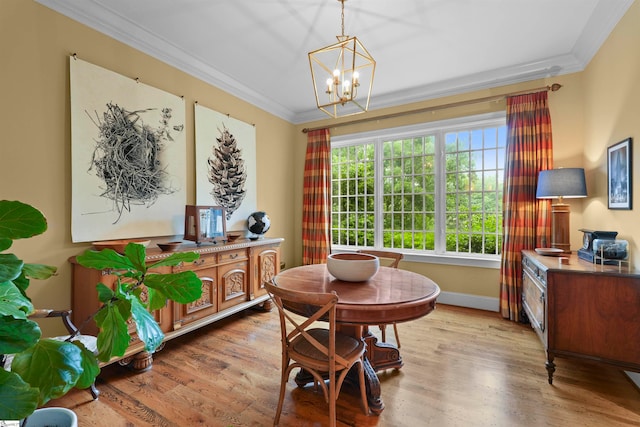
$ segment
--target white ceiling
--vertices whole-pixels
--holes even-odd
[[[480,89],[580,71],[584,69],[634,0],[347,0],[345,4],[345,34],[358,37],[377,62],[370,110]],[[35,0],[42,4],[293,123],[300,123],[329,117],[316,109],[307,53],[336,42],[335,36],[341,33],[340,2],[336,0]]]

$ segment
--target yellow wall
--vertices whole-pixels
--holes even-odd
[[[79,58],[171,93],[185,96],[188,170],[194,171],[194,102],[256,125],[258,208],[269,213],[273,224],[268,235],[284,237],[283,261],[293,264],[294,225],[290,218],[294,202],[293,193],[294,172],[290,166],[293,162],[292,145],[294,128],[291,124],[184,73],[32,1],[10,0],[0,2],[0,51],[3,55],[0,77],[2,84],[2,101],[0,105],[2,152],[0,159],[0,198],[29,203],[40,209],[48,219],[49,229],[44,235],[15,243],[12,251],[29,262],[51,264],[59,269],[58,276],[43,282],[33,281],[30,290],[35,303],[39,307],[68,308],[71,300],[71,268],[66,259],[87,249],[89,245],[71,243],[71,154],[68,56],[76,52]],[[195,174],[187,182],[187,203],[195,203]]]
[[[638,47],[640,40],[640,4],[635,2],[591,62],[583,74],[584,108],[584,164],[590,186],[590,197],[585,199],[584,220],[583,227],[591,229],[601,229],[619,231],[618,237],[629,241],[634,266],[640,269],[640,229],[638,212],[640,208],[640,110],[640,54]],[[633,175],[633,210],[608,210],[607,205],[607,147],[628,137],[634,138],[632,155]]]
[[[194,161],[193,106],[195,102],[257,126],[258,208],[269,212],[273,225],[269,235],[284,237],[283,259],[289,267],[301,263],[301,225],[302,181],[306,140],[301,128],[330,124],[329,120],[293,125],[161,62],[31,1],[5,0],[0,2],[0,50],[3,54],[1,71],[3,101],[0,105],[3,137],[0,164],[0,198],[27,202],[41,209],[49,220],[49,230],[42,237],[15,243],[14,252],[28,261],[56,265],[60,275],[45,282],[32,284],[35,305],[62,308],[70,306],[71,269],[66,260],[87,248],[89,244],[72,244],[70,235],[71,176],[68,56],[75,52],[82,59],[171,93],[184,96],[187,107],[188,170],[193,170]],[[611,211],[606,208],[606,146],[638,133],[640,112],[640,53],[637,48],[640,34],[640,5],[635,2],[585,72],[402,106],[366,114],[370,116],[539,87],[558,82],[564,88],[549,95],[554,135],[555,167],[585,166],[587,173],[589,198],[571,201],[572,249],[581,245],[579,228],[614,229],[631,241],[635,264],[640,265],[637,247],[638,227],[633,211]],[[498,298],[498,270],[428,264],[404,263],[404,267],[429,275],[446,291]],[[338,135],[504,109],[504,103],[490,103],[332,129],[332,135]],[[188,203],[195,200],[195,179],[192,175],[188,184]],[[639,164],[640,147],[634,153],[634,163]],[[636,205],[640,203],[635,185]]]

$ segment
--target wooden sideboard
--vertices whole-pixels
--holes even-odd
[[[580,259],[573,252],[569,257],[568,264],[561,264],[558,257],[540,255],[533,251],[522,251],[523,279],[523,306],[533,328],[540,338],[547,353],[546,368],[548,372],[548,383],[552,384],[555,367],[555,356],[579,358],[614,365],[626,370],[640,372],[640,285],[640,274],[628,271],[626,267],[596,265]]]
[[[283,238],[263,238],[255,241],[244,239],[225,244],[212,244],[197,246],[191,243],[183,244],[179,251],[183,252],[192,251],[200,254],[200,258],[191,263],[185,263],[175,267],[160,267],[174,272],[193,270],[202,281],[203,293],[201,299],[189,304],[180,304],[169,300],[165,308],[155,311],[154,315],[165,335],[165,341],[179,336],[248,308],[261,305],[270,310],[269,297],[263,285],[280,272],[280,246]],[[97,297],[96,284],[101,282],[113,289],[115,278],[110,272],[86,268],[78,264],[73,256],[70,260],[73,272],[72,295],[72,320],[79,327],[101,307]],[[150,368],[152,363],[152,355],[144,351],[143,343],[136,338],[134,327],[130,331],[132,339],[124,356],[119,359],[113,359],[109,363],[118,362],[122,365],[127,365],[136,370],[145,370]],[[170,255],[173,252],[163,252],[156,248],[149,247],[147,251],[146,263],[153,263]],[[82,333],[97,335],[98,329],[92,318],[88,324],[82,327]]]

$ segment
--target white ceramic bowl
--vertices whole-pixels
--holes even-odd
[[[352,282],[360,282],[367,281],[376,274],[379,268],[379,259],[373,255],[357,253],[336,253],[328,256],[327,261],[327,268],[330,274],[340,280]]]

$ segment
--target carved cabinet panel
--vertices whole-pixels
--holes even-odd
[[[252,282],[253,286],[251,290],[253,298],[267,294],[264,283],[272,280],[280,271],[280,252],[278,246],[268,246],[266,247],[258,247],[252,248],[252,264],[255,268],[253,273],[254,275]]]
[[[200,299],[188,304],[174,304],[174,314],[173,329],[178,329],[187,324],[201,319],[218,311],[217,294],[217,267],[194,270],[202,282],[202,295]]]
[[[247,267],[247,260],[228,264],[218,267],[219,291],[219,300],[220,309],[226,309],[240,302],[247,300],[247,284],[248,280]]]

